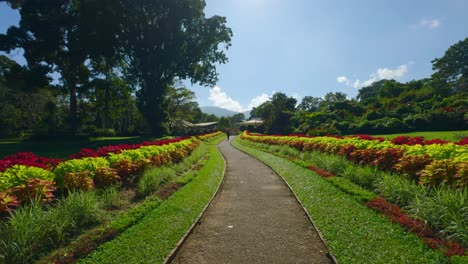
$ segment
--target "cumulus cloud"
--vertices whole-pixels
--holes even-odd
[[[251,99],[249,104],[247,108],[244,108],[240,102],[232,98],[218,86],[214,86],[210,91],[210,94],[208,98],[213,104],[215,106],[227,109],[232,111],[239,112],[243,112],[251,109],[260,105],[269,100],[270,100],[271,96],[276,92],[272,91],[271,95],[266,94],[268,93],[263,93]],[[293,97],[297,98],[300,95],[296,94]]]
[[[336,79],[338,83],[343,83],[347,85],[348,86],[350,86],[351,82],[346,76],[338,76],[340,77],[336,77],[338,78]]]
[[[394,69],[386,68],[379,68],[373,73],[369,77],[369,79],[362,81],[358,79],[351,81],[348,77],[344,76],[340,76],[335,80],[339,83],[342,83],[348,86],[353,87],[357,89],[363,87],[368,86],[377,81],[385,79],[393,79],[397,80],[401,79],[404,75],[408,73],[409,65],[413,63],[411,61],[410,63],[401,65]]]
[[[222,91],[220,87],[216,86],[215,86],[210,90],[210,94],[208,99],[213,102],[214,106],[215,106],[219,107],[238,112],[240,112],[244,111],[244,110],[241,104],[237,101],[228,96],[225,92]]]
[[[248,109],[251,109],[260,105],[269,100],[269,95],[265,94],[267,93],[262,93],[262,94],[258,96],[253,98],[250,103],[248,107]]]
[[[440,27],[442,23],[441,20],[437,19],[421,19],[419,25],[421,27],[427,28],[430,29],[436,29]]]

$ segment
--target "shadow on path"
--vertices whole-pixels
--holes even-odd
[[[225,179],[219,192],[192,233],[185,242],[171,263],[270,263],[331,263],[325,254],[326,249],[312,225],[291,192],[279,176],[269,167],[252,157],[236,149],[226,141],[218,145],[227,162]]]

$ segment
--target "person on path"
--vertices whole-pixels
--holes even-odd
[[[229,135],[229,130],[226,130],[225,132],[227,137],[227,141],[229,141],[230,133]]]

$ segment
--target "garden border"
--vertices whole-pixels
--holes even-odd
[[[218,195],[219,191],[224,184],[225,179],[226,165],[226,159],[224,155],[220,152],[217,146],[219,143],[217,144],[207,144],[207,145],[215,147],[218,152],[222,155],[224,162],[223,175],[221,180],[216,190],[212,196],[199,215],[187,231],[179,240],[175,246],[168,255],[165,259],[163,263],[166,264],[170,263],[175,257],[187,240],[188,238],[193,232],[196,226],[200,224],[200,220],[205,214],[208,208],[211,204],[215,197]]]
[[[337,259],[332,252],[329,247],[326,240],[319,229],[318,228],[311,216],[307,210],[304,206],[302,202],[298,197],[287,181],[273,168],[269,165],[258,159],[252,155],[236,147],[230,143],[233,147],[240,151],[261,162],[274,171],[275,174],[279,176],[289,189],[292,193],[295,199],[299,204],[302,209],[305,213],[310,222],[311,222],[314,229],[317,233],[318,234],[321,241],[327,250],[326,256],[330,259],[332,263],[336,264],[340,264],[339,263]]]

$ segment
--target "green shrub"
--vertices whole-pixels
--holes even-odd
[[[100,204],[102,208],[109,210],[113,209],[117,209],[121,208],[124,204],[124,202],[121,198],[119,192],[119,187],[114,185],[115,186],[110,186],[101,190],[97,192],[99,199]]]
[[[105,158],[99,157],[91,157],[93,158],[74,159],[63,162],[58,165],[53,172],[54,172],[56,181],[59,188],[63,188],[63,177],[68,173],[74,173],[88,171],[90,172],[90,178],[94,177],[94,171],[98,168],[109,167],[109,162]]]
[[[442,185],[429,191],[429,193],[425,196],[417,197],[410,206],[410,210],[412,213],[425,220],[435,227],[446,233],[460,242],[466,247],[468,244],[468,187],[461,190],[454,190],[446,186]]]
[[[464,264],[468,263],[468,256],[452,256],[450,259],[450,263],[453,264]]]
[[[364,188],[368,190],[374,190],[376,184],[381,177],[383,173],[375,167],[367,166],[347,166],[343,172],[339,175]]]
[[[76,235],[89,226],[97,223],[99,216],[96,197],[93,192],[77,192],[59,201],[55,207],[44,207],[37,203],[33,203],[29,205],[23,206],[13,212],[10,218],[0,223],[0,259],[7,263],[31,263],[46,252],[60,245],[66,240]]]
[[[377,192],[383,196],[387,200],[392,203],[398,204],[399,206],[406,207],[414,202],[417,197],[425,196],[426,192],[424,187],[415,184],[410,180],[400,176],[396,175],[386,174],[382,178],[377,184]]]
[[[160,167],[158,168],[150,168],[146,170],[141,178],[138,183],[138,193],[145,196],[150,194],[154,192],[163,184],[169,182],[176,177],[176,173],[173,168],[167,167]]]
[[[9,188],[15,187],[26,182],[29,178],[35,178],[43,180],[54,180],[54,174],[47,170],[41,168],[30,166],[19,165],[15,165],[0,173],[0,191]]]
[[[63,180],[63,187],[69,190],[70,191],[74,191],[79,190],[88,191],[94,188],[94,183],[92,178],[91,177],[91,173],[88,171],[84,171],[80,172],[69,172],[64,175]]]
[[[110,186],[117,183],[121,180],[116,169],[112,168],[100,168],[96,169],[95,174],[93,180],[96,188],[102,188]]]

